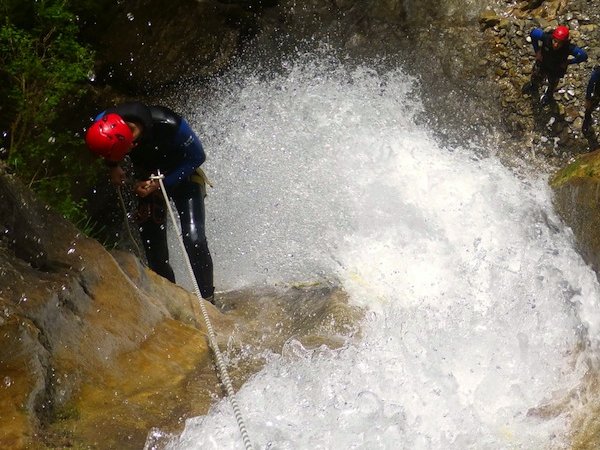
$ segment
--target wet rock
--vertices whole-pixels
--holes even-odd
[[[256,32],[256,21],[264,7],[273,6],[268,2],[232,2],[180,0],[170,2],[137,0],[132,2],[118,2],[106,11],[113,18],[101,28],[95,31],[98,51],[97,82],[110,84],[140,95],[184,79],[198,79],[212,75],[224,70],[241,49],[242,43]]]
[[[479,23],[480,23],[483,29],[496,26],[501,22],[502,18],[495,13],[494,11],[490,10],[485,10],[481,15],[479,19]]]
[[[586,261],[596,270],[600,269],[600,235],[597,231],[597,225],[600,221],[600,204],[598,196],[600,189],[600,149],[584,155],[581,155],[573,162],[556,173],[551,182],[556,193],[555,202],[558,210],[570,226],[577,239],[579,250]]]

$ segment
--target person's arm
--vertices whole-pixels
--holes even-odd
[[[200,140],[183,118],[175,139],[175,147],[180,151],[183,156],[181,164],[168,174],[166,174],[163,182],[167,188],[172,187],[188,177],[206,160],[206,156]]]
[[[590,100],[592,98],[596,83],[597,83],[600,78],[600,68],[595,68],[592,73],[589,80],[586,90],[586,97],[585,95],[586,100]]]
[[[531,42],[534,50],[537,53],[539,50],[539,41],[541,41],[543,37],[544,33],[544,31],[540,28],[534,28],[530,33]]]
[[[588,57],[587,53],[582,49],[574,45],[571,45],[570,52],[570,54],[574,57],[567,61],[567,64],[577,64],[585,61],[589,58]]]

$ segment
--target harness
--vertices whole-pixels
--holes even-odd
[[[164,224],[166,217],[166,209],[162,193],[160,191],[156,191],[146,197],[139,198],[138,207],[134,215],[134,219],[137,224],[142,224],[150,220],[159,225]],[[207,186],[213,187],[213,185],[208,178],[203,170],[199,166],[189,178],[190,181],[199,185],[201,194],[204,199],[207,195]]]
[[[210,181],[201,167],[197,167],[195,171],[190,177],[190,181],[199,184],[202,196],[205,197],[207,196],[207,191],[206,186],[210,186],[212,189],[213,185],[211,181]]]

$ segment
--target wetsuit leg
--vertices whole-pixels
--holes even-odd
[[[175,282],[174,272],[169,263],[169,258],[167,237],[166,228],[164,223],[158,224],[150,218],[140,225],[140,234],[145,250],[146,256],[148,260],[149,267],[158,274],[172,282]]]
[[[554,92],[562,76],[562,74],[557,74],[549,73],[548,76],[548,82],[547,95],[553,96]]]
[[[599,103],[600,103],[600,97],[594,97],[596,96],[592,97],[590,108],[585,110],[584,120],[582,126],[582,130],[585,134],[589,131],[591,123],[592,123],[592,112],[597,108]]]
[[[530,87],[531,91],[537,93],[543,82],[545,77],[545,74],[540,63],[536,61],[533,66],[532,70],[531,77]]]
[[[205,233],[205,212],[204,201],[200,187],[197,183],[189,182],[184,182],[177,186],[173,195],[173,199],[179,213],[184,243],[187,252],[202,296],[204,298],[208,298],[212,296],[214,292],[213,279],[213,264],[211,255],[209,250]]]

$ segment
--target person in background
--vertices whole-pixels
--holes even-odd
[[[585,51],[570,42],[570,35],[568,26],[560,25],[551,32],[545,32],[539,28],[533,29],[530,33],[531,41],[535,54],[535,62],[533,68],[530,82],[526,83],[522,92],[537,96],[538,91],[544,80],[547,80],[547,88],[540,101],[542,105],[546,105],[553,101],[553,94],[559,81],[565,74],[569,65],[576,64],[586,61],[588,57]]]
[[[88,148],[94,153],[104,158],[109,169],[111,183],[121,186],[125,181],[126,175],[121,163],[126,155],[130,156],[136,180],[134,190],[139,202],[137,219],[149,266],[153,271],[175,283],[174,272],[169,262],[164,199],[158,181],[150,178],[160,172],[164,177],[163,182],[168,195],[174,202],[179,214],[184,242],[202,297],[214,304],[213,265],[205,233],[205,211],[204,200],[206,179],[200,167],[206,158],[201,142],[185,119],[168,108],[160,106],[148,106],[139,102],[128,102],[106,110],[98,115],[87,131],[85,138]]]
[[[582,132],[586,133],[589,131],[592,120],[592,113],[597,107],[600,102],[600,66],[596,66],[593,70],[587,86],[585,100],[585,111],[584,120],[582,126]]]

